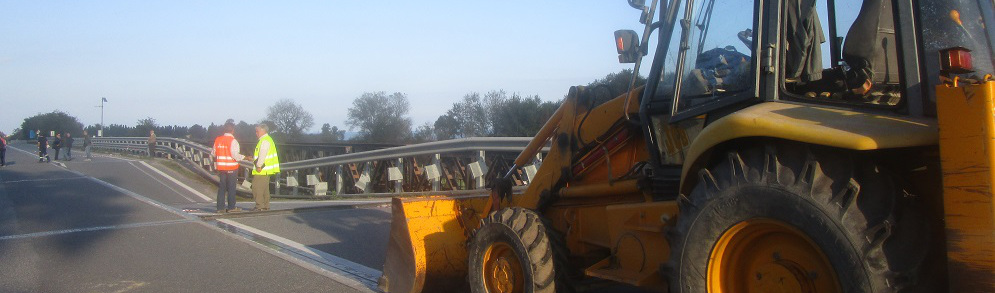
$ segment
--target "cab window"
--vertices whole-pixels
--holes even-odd
[[[839,103],[891,108],[897,106],[902,101],[902,91],[898,48],[892,4],[890,0],[788,0],[783,7],[781,31],[780,60],[782,98],[829,103]]]
[[[682,33],[687,36],[687,47],[680,51],[681,35],[675,34],[666,60],[676,60],[673,64],[666,64],[665,68],[682,68],[678,103],[676,116],[698,115],[720,105],[722,101],[731,101],[741,97],[752,98],[755,81],[755,72],[751,70],[754,58],[753,41],[755,35],[754,18],[754,2],[749,0],[713,1],[692,1],[691,18],[686,20],[688,25]],[[684,56],[682,66],[675,66],[682,52]],[[664,77],[674,75],[672,71],[664,73]]]

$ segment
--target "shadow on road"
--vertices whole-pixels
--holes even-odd
[[[314,243],[307,244],[308,246],[346,259],[363,265],[376,270],[381,270],[384,262],[390,227],[390,212],[385,210],[372,208],[357,208],[311,213],[302,213],[289,217],[290,221],[301,224],[305,224],[312,229],[322,231],[328,237],[314,237]]]
[[[0,187],[0,251],[12,240],[22,238],[17,235],[37,233],[66,232],[77,230],[88,229],[91,237],[55,237],[48,239],[47,244],[56,246],[61,251],[67,254],[73,254],[86,249],[91,243],[96,242],[113,230],[98,230],[92,228],[109,227],[124,224],[139,217],[131,215],[136,210],[138,202],[131,198],[88,179],[64,170],[38,170],[49,164],[41,164],[28,168],[4,168],[0,173],[2,180]]]

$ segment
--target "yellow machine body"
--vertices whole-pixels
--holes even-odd
[[[659,264],[666,262],[669,251],[660,248],[669,246],[662,232],[670,220],[678,216],[678,207],[675,201],[653,202],[639,180],[620,178],[634,165],[647,159],[646,145],[641,133],[620,127],[618,121],[624,118],[625,101],[635,110],[639,98],[620,96],[594,109],[582,109],[577,102],[584,88],[571,88],[571,93],[515,164],[521,165],[534,156],[539,147],[551,140],[551,149],[525,192],[499,205],[537,208],[543,197],[555,192],[557,200],[545,209],[545,214],[555,229],[566,232],[566,244],[571,254],[588,260],[583,270],[586,275],[659,290],[667,286],[659,277]],[[870,114],[814,105],[769,102],[758,104],[730,114],[701,129],[699,124],[686,124],[688,128],[669,127],[659,143],[680,163],[685,158],[683,177],[694,172],[697,165],[716,145],[744,138],[765,138],[795,141],[855,150],[910,147],[937,144],[936,120]],[[391,236],[381,286],[386,292],[433,292],[466,286],[466,244],[471,233],[492,209],[493,199],[487,196],[463,197],[395,198],[393,202]],[[575,132],[597,145],[580,150],[582,145],[559,142]],[[566,185],[554,186],[566,178]]]
[[[567,239],[571,251],[586,252],[595,248],[623,247],[625,255],[617,259],[628,269],[636,273],[607,269],[608,263],[593,265],[588,274],[637,284],[661,286],[656,277],[657,267],[647,264],[665,260],[668,252],[648,248],[666,245],[661,233],[666,219],[674,217],[678,209],[673,201],[645,205],[646,198],[636,179],[618,179],[638,162],[646,160],[645,143],[639,133],[618,127],[617,122],[624,118],[624,102],[630,102],[630,109],[638,109],[638,96],[628,99],[623,95],[592,109],[580,108],[578,101],[584,88],[575,86],[568,97],[516,161],[516,165],[524,165],[549,140],[552,146],[525,192],[499,205],[533,208],[556,187],[557,202],[549,208],[548,217],[558,230],[574,227]],[[492,209],[494,198],[487,196],[468,196],[458,197],[433,196],[414,198],[395,198],[392,203],[391,233],[380,288],[387,292],[441,292],[466,287],[466,242],[472,232]],[[573,164],[579,146],[563,142],[562,133],[579,133],[583,137],[604,139],[598,152],[593,152],[579,158],[584,164]],[[638,249],[631,247],[638,239],[618,240],[634,233],[651,239]],[[577,170],[567,175],[572,178],[566,186],[553,186],[566,175],[560,170]],[[606,219],[618,225],[605,225]],[[579,128],[581,119],[587,121]],[[641,261],[648,256],[652,261]]]
[[[687,161],[682,172],[686,177],[695,168],[700,167],[701,158],[706,157],[707,152],[720,144],[744,138],[764,138],[786,140],[859,151],[935,145],[938,138],[936,120],[910,117],[873,114],[810,104],[800,104],[776,102],[768,102],[752,106],[723,117],[708,125],[691,144],[687,152]],[[689,187],[682,180],[682,191]]]
[[[424,197],[408,199],[393,198],[392,203],[392,217],[391,230],[383,273],[379,283],[380,289],[386,292],[443,292],[457,289],[462,285],[458,280],[465,280],[467,267],[465,243],[467,239],[465,232],[470,231],[476,226],[466,229],[461,221],[461,209],[484,208],[487,198],[483,196],[469,197]],[[468,221],[475,225],[480,218]]]
[[[994,111],[995,81],[981,84],[937,87],[938,120],[871,114],[813,105],[771,102],[754,105],[712,122],[695,137],[681,138],[688,163],[684,165],[682,186],[714,147],[743,138],[785,140],[859,151],[891,149],[939,145],[943,174],[943,194],[925,196],[943,196],[946,226],[951,292],[989,292],[995,289],[995,188],[995,132]],[[557,201],[546,209],[546,214],[556,230],[567,231],[566,240],[570,253],[581,256],[602,255],[606,257],[589,260],[583,271],[585,275],[650,288],[662,288],[666,285],[658,276],[658,266],[666,261],[669,246],[662,232],[669,221],[680,215],[675,201],[651,202],[638,180],[618,178],[633,165],[646,159],[645,144],[641,135],[621,135],[614,122],[623,116],[624,95],[594,109],[587,119],[599,127],[589,137],[624,138],[603,151],[600,157],[583,166],[576,163],[590,157],[593,152],[578,156],[576,146],[558,144],[556,138],[563,128],[577,131],[575,122],[583,112],[569,98],[547,125],[554,125],[545,137],[535,138],[543,143],[551,137],[553,146],[527,191],[500,205],[536,208],[544,193],[550,193],[560,176],[570,176],[568,183],[556,189]],[[466,286],[466,242],[482,217],[492,210],[493,200],[489,196],[437,197],[393,199],[391,238],[380,287],[387,292],[436,292],[440,290],[458,290]],[[533,157],[534,153],[523,153],[522,157]]]
[[[947,252],[950,292],[995,292],[995,201],[993,197],[995,190],[995,117],[993,98],[995,91],[995,82],[988,81],[981,84],[957,86],[941,85],[937,87],[937,108],[940,131],[940,155],[942,168],[944,216],[946,227]]]

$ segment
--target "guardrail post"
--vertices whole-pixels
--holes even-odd
[[[477,184],[476,185],[476,189],[481,189],[485,188],[486,184],[486,172],[487,174],[486,166],[486,162],[485,151],[480,150],[478,154],[477,163],[478,161],[481,168],[482,173],[478,180],[476,180]]]
[[[268,183],[274,183],[274,188],[272,192],[271,193],[271,198],[273,194],[274,195],[279,195],[281,186],[280,181],[279,174],[275,175],[277,176],[268,176],[270,179]]]
[[[364,170],[362,174],[361,175],[360,179],[361,181],[365,175],[366,179],[366,182],[364,182],[365,188],[362,189],[362,194],[366,194],[370,193],[369,188],[370,190],[370,185],[372,178],[371,179],[370,171],[372,163],[371,162],[368,162],[364,163]]]
[[[341,195],[344,180],[343,167],[342,165],[337,165],[337,166],[335,170],[335,175],[333,176],[336,180],[335,185],[335,194],[337,195]]]
[[[312,186],[314,189],[313,195],[315,196],[319,196],[318,191],[318,186],[322,180],[323,178],[320,168],[316,167],[313,169],[313,173],[317,179],[314,186]],[[323,195],[327,195],[325,194],[320,194]]]
[[[299,185],[301,184],[294,184],[293,189],[292,195],[297,196],[299,191]],[[299,170],[295,170],[291,173],[293,174],[288,174],[288,176],[293,176],[295,180],[296,180],[299,174]],[[290,185],[289,182],[289,178],[288,181],[288,186]]]
[[[432,162],[432,163],[438,170],[440,174],[441,172],[441,155],[439,154],[434,154]],[[432,191],[438,191],[440,190],[441,180],[441,175],[440,177],[432,179]]]
[[[252,171],[251,167],[246,167],[245,169],[242,186],[246,188],[251,190],[251,186],[252,182],[251,177],[252,179],[251,172]],[[246,183],[246,182],[248,182],[248,187]]]

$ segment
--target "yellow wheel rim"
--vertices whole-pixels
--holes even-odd
[[[484,255],[483,268],[483,279],[487,292],[496,293],[518,293],[524,291],[524,272],[518,258],[513,249],[510,245],[504,242],[495,242],[489,247]]]
[[[842,292],[836,274],[824,253],[810,238],[796,228],[780,221],[765,219],[754,219],[737,224],[723,234],[713,249],[708,266],[707,286],[709,292],[717,293],[748,292]]]

